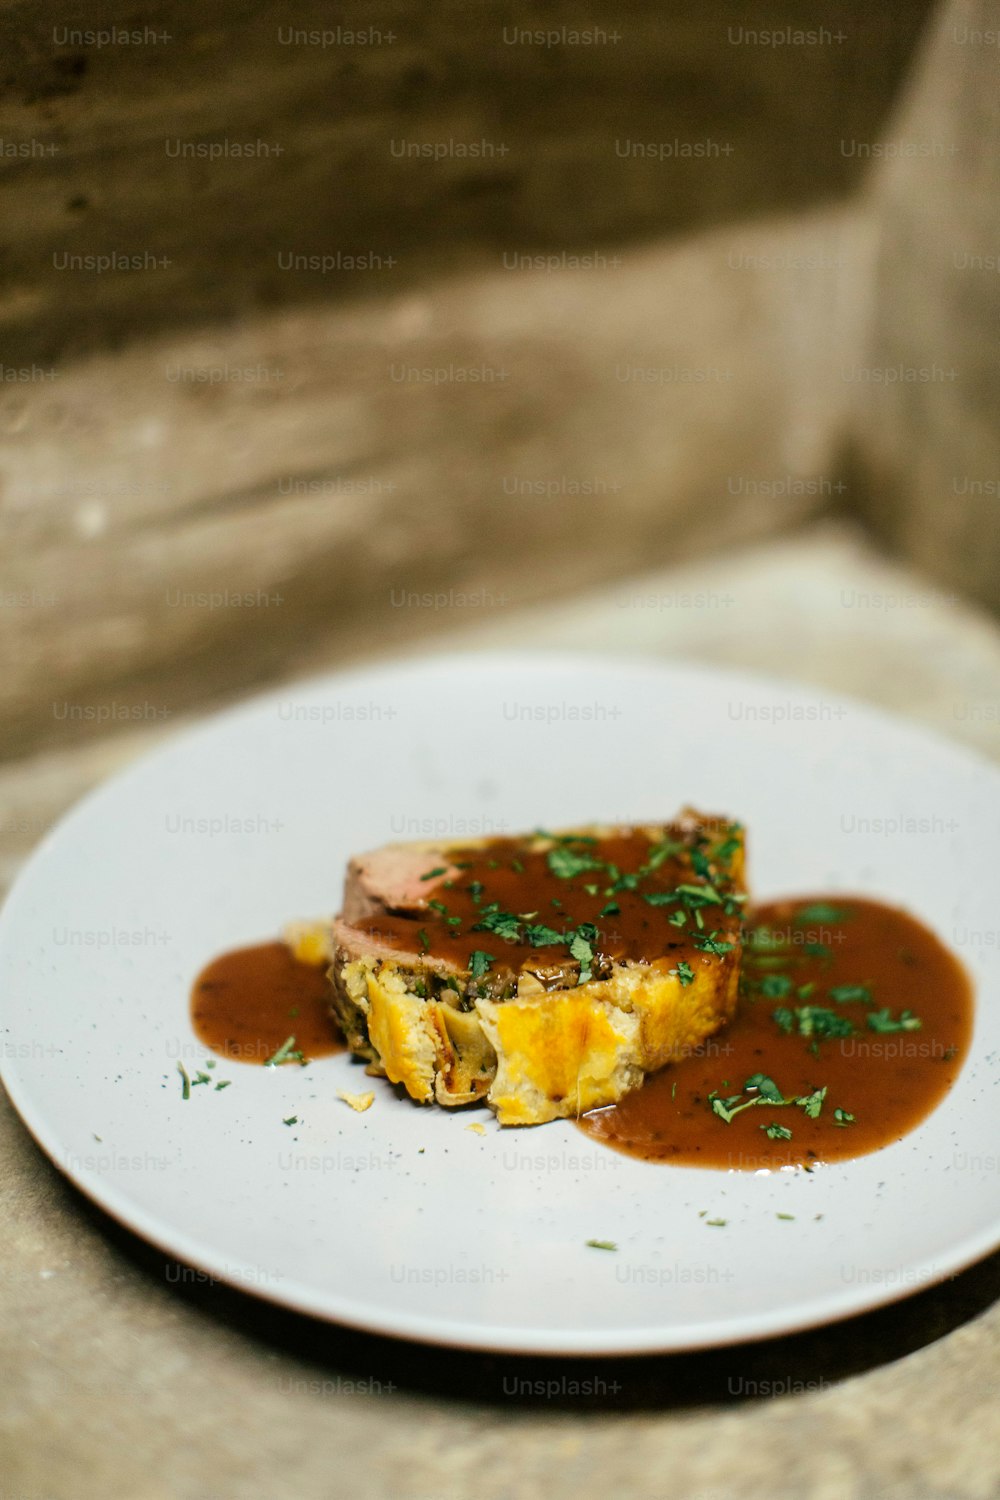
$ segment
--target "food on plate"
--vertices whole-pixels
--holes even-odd
[[[739,823],[685,809],[671,824],[596,826],[491,839],[391,844],[351,859],[341,912],[333,924],[333,1009],[352,1051],[419,1101],[455,1106],[485,1099],[502,1125],[527,1125],[580,1115],[639,1088],[646,1074],[688,1054],[732,1017],[740,978],[742,909],[746,899],[743,831]]]

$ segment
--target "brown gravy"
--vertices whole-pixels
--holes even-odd
[[[711,933],[725,946],[738,935],[742,910],[734,899],[734,851],[742,869],[741,841],[732,839],[736,827],[722,820],[701,818],[686,825],[665,825],[662,846],[641,829],[621,829],[601,838],[563,836],[559,841],[573,874],[554,874],[546,849],[536,850],[530,838],[498,838],[481,847],[448,851],[455,863],[445,867],[429,856],[421,895],[431,899],[418,910],[380,912],[357,922],[371,941],[418,957],[425,953],[466,969],[476,949],[490,952],[496,969],[516,974],[523,968],[568,960],[570,935],[582,923],[590,925],[596,971],[612,964],[664,956],[696,966],[708,962],[696,941]],[[534,943],[483,928],[483,919],[492,904],[511,914],[525,913],[543,936]],[[698,923],[674,902],[660,906],[677,887],[691,891],[696,881],[719,898],[701,906]],[[681,927],[667,920],[667,911],[680,916]],[[692,861],[701,862],[702,875],[695,872]],[[614,877],[624,873],[630,884]]]
[[[190,1004],[194,1030],[207,1048],[232,1060],[263,1064],[291,1038],[306,1060],[342,1051],[346,1045],[329,1011],[330,989],[325,967],[301,963],[281,941],[226,952],[208,965],[195,980]]]
[[[864,898],[816,896],[765,904],[752,911],[747,927],[741,1003],[733,1022],[686,1058],[659,1071],[618,1104],[593,1111],[577,1123],[590,1137],[627,1154],[670,1164],[749,1170],[834,1161],[871,1153],[912,1131],[939,1103],[959,1073],[972,1036],[972,988],[962,965],[925,926],[903,912]],[[728,1123],[713,1111],[709,1095],[716,1090],[725,1108],[760,1095],[761,1089],[745,1091],[746,1080],[760,1073],[773,1081],[784,1098],[806,1098],[825,1085],[827,1093],[814,1119],[800,1105],[760,1103],[740,1111]],[[871,1030],[869,1016],[880,1026],[897,1024],[905,1011],[921,1022],[917,1029]],[[851,1034],[817,1036],[815,1027],[849,1024]],[[770,1138],[767,1129],[778,1125],[792,1132],[791,1139]],[[853,1123],[836,1123],[837,1109],[854,1116]],[[801,1014],[806,1006],[827,1012],[817,1018]]]

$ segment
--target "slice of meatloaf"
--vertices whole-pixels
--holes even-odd
[[[739,824],[686,810],[672,824],[590,828],[475,841],[394,844],[354,858],[348,870],[342,914],[334,921],[332,977],[335,1013],[353,1051],[418,1100],[454,1106],[485,1098],[503,1125],[540,1123],[613,1102],[642,1083],[644,1074],[688,1053],[730,1018],[736,1005],[741,953],[741,908],[745,900],[743,831]]]

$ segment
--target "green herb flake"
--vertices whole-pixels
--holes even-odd
[[[906,1031],[914,1031],[922,1028],[922,1021],[909,1010],[903,1010],[898,1018],[893,1018],[888,1007],[867,1014],[866,1020],[869,1029],[877,1033],[892,1033]]]
[[[755,1090],[759,1099],[769,1102],[784,1103],[784,1097],[772,1078],[761,1073],[756,1073],[747,1079],[743,1085],[744,1091]]]
[[[713,858],[718,862],[728,865],[734,855],[740,847],[740,840],[735,837],[731,837],[714,849]]]
[[[182,1100],[188,1100],[191,1096],[191,1084],[189,1076],[182,1062],[178,1060],[177,1065],[177,1069],[181,1076],[182,1082]]]
[[[841,1108],[835,1108],[833,1114],[835,1126],[846,1127],[855,1123],[855,1115]]]
[[[718,928],[716,930],[706,935],[695,935],[693,940],[695,947],[702,951],[718,956],[722,956],[733,948],[733,943],[718,939]]]
[[[220,1091],[230,1086],[231,1080],[220,1080],[215,1085],[214,1091]]]
[[[795,925],[804,925],[812,922],[833,924],[843,922],[850,913],[825,902],[817,902],[801,907],[793,918]]]
[[[305,1062],[304,1054],[299,1050],[295,1050],[295,1037],[291,1034],[272,1056],[265,1060],[264,1066],[279,1066],[292,1061]]]
[[[787,1221],[795,1221],[795,1215],[778,1212],[775,1216],[778,1220]]]
[[[803,1037],[821,1039],[850,1036],[856,1031],[853,1022],[839,1013],[826,1007],[816,1006],[803,1006],[789,1010],[783,1007],[773,1011],[772,1017],[787,1035],[794,1029]]]
[[[770,1140],[788,1140],[792,1139],[792,1132],[790,1128],[772,1121],[769,1125],[763,1125],[759,1127],[766,1135]]]
[[[469,963],[470,971],[472,979],[479,979],[488,971],[495,958],[493,954],[477,949],[471,953]]]
[[[802,1108],[809,1119],[817,1119],[821,1112],[823,1102],[827,1093],[827,1088],[825,1087],[813,1091],[810,1095],[800,1097],[795,1099],[795,1104]]]
[[[544,924],[535,924],[525,927],[525,941],[533,947],[542,947],[558,945],[564,942],[565,938],[563,934]]]
[[[859,1003],[872,1004],[873,1000],[870,989],[863,985],[846,984],[833,987],[828,992],[830,999],[839,1004]]]
[[[282,1123],[286,1126],[292,1126],[298,1123],[298,1117],[294,1115],[289,1117],[283,1118]]]
[[[592,975],[593,950],[592,945],[597,936],[597,929],[591,924],[580,924],[569,943],[569,949],[571,956],[579,962],[580,968],[578,983],[582,985],[588,982]]]
[[[560,879],[570,879],[586,871],[601,868],[601,863],[588,854],[575,852],[564,843],[549,850],[546,857],[548,866],[551,872]]]
[[[421,881],[426,881],[437,877],[446,873],[446,867],[442,866],[438,866],[426,872],[419,877]]]
[[[705,1219],[705,1224],[709,1227],[726,1227],[728,1222],[726,1219],[718,1218],[712,1219]]]
[[[687,961],[681,960],[678,964],[676,968],[669,971],[672,974],[676,974],[681,983],[682,987],[685,987],[694,981],[694,974]]]
[[[499,910],[494,902],[488,907],[483,909],[479,921],[472,926],[472,932],[483,931],[492,932],[502,939],[518,943],[521,936],[521,923],[515,914]]]
[[[785,998],[793,988],[792,980],[785,974],[772,974],[764,977],[760,982],[760,991],[767,998]]]
[[[666,837],[652,846],[648,857],[643,867],[644,872],[650,872],[656,869],[666,860],[680,854],[684,851],[685,845],[680,841]]]
[[[589,1247],[605,1251],[617,1251],[618,1247],[617,1243],[609,1240],[589,1239],[584,1243]]]
[[[420,928],[417,932],[416,936],[420,945],[421,952],[426,953],[430,947],[430,941],[425,928]]]

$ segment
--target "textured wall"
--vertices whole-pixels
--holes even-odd
[[[888,111],[929,6],[928,0],[901,0],[878,7],[838,0],[805,19],[795,0],[767,0],[748,13],[741,5],[633,0],[519,6],[379,0],[330,7],[314,0],[288,8],[266,0],[192,7],[175,0],[105,10],[114,25],[147,40],[101,46],[75,37],[105,24],[83,0],[7,5],[0,16],[5,151],[27,149],[31,156],[6,155],[0,324],[6,360],[53,359],[164,326],[252,314],[264,306],[390,293],[470,262],[489,272],[506,253],[592,248],[699,228],[838,196],[860,179],[861,164],[842,150],[842,138],[870,138]],[[394,257],[396,265],[375,276],[344,269],[295,275],[281,268],[279,255],[337,253]],[[140,269],[112,275],[65,269],[65,255],[140,256]],[[512,43],[523,30],[571,35],[574,28],[594,34],[591,43]],[[290,36],[324,32],[375,38],[368,42],[295,43]],[[818,33],[815,44],[774,45],[773,34],[808,26]],[[449,150],[438,160],[396,152]]]
[[[877,163],[868,189],[879,240],[868,333],[856,387],[857,428],[868,484],[858,492],[864,516],[884,538],[930,574],[996,608],[1000,605],[1000,87],[1000,27],[995,6],[987,0],[954,0],[942,10],[884,138],[898,153]]]
[[[499,6],[321,8],[161,9],[117,14],[112,25],[140,35],[97,45],[93,16],[79,5],[7,7],[0,19],[6,74],[2,145],[7,184],[0,305],[0,696],[7,754],[109,727],[108,705],[173,713],[287,674],[754,536],[776,533],[827,508],[865,507],[868,470],[893,476],[918,454],[923,410],[849,378],[871,340],[977,328],[981,302],[936,313],[907,293],[929,252],[908,253],[906,225],[939,215],[905,171],[873,181],[870,147],[888,134],[927,6],[835,6],[807,22],[790,3],[743,11],[633,1],[617,8],[546,7],[513,18]],[[967,385],[921,429],[954,444],[975,411]],[[940,203],[956,214],[968,178],[963,158],[943,176]],[[878,313],[872,312],[874,226],[884,226]],[[140,257],[138,270],[72,259],[118,254]],[[333,258],[328,269],[282,268],[293,255]],[[973,53],[954,45],[954,66],[968,69]],[[886,533],[909,535],[883,506]]]

